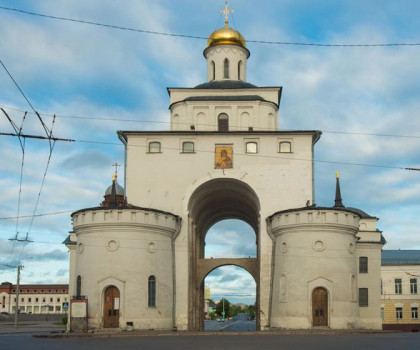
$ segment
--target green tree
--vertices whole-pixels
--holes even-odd
[[[235,304],[231,304],[229,310],[229,315],[227,316],[232,317],[237,316],[238,313],[242,311],[241,310],[239,306]]]
[[[255,305],[248,305],[247,311],[250,316],[251,319],[255,319]]]
[[[216,306],[216,314],[225,318],[229,316],[230,304],[230,302],[226,299],[224,298],[219,301],[219,302]],[[224,309],[224,313],[223,315],[223,311]]]

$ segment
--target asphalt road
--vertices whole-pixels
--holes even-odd
[[[8,334],[0,335],[0,349],[39,350],[95,350],[118,349],[131,350],[129,349],[156,350],[164,349],[172,350],[183,349],[205,350],[209,349],[228,350],[249,350],[254,349],[275,350],[312,350],[316,349],[329,350],[362,350],[366,349],[373,350],[418,350],[420,346],[420,334],[416,333],[368,334],[336,335],[267,335],[251,333],[243,333],[243,335],[231,335],[227,333],[209,333],[207,335],[201,336],[180,335],[176,336],[145,336],[135,337],[69,338],[52,339],[34,338],[28,334]]]
[[[228,320],[224,322],[210,321],[205,321],[205,331],[214,332],[220,331],[227,332],[240,332],[255,331],[256,329],[256,323],[253,321],[232,321]]]

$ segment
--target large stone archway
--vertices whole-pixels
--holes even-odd
[[[204,279],[211,271],[221,266],[232,265],[244,268],[252,275],[256,283],[256,300],[257,330],[260,329],[259,308],[260,272],[260,205],[258,197],[252,188],[244,182],[234,179],[225,178],[210,180],[197,188],[191,196],[188,204],[189,216],[189,272],[189,314],[188,318],[189,330],[199,331],[204,329]],[[204,253],[205,237],[210,227],[216,223],[226,219],[238,219],[247,222],[253,229],[256,235],[257,258],[236,258],[206,259]]]

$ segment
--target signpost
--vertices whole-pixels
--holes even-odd
[[[67,301],[63,302],[62,303],[62,311],[68,311],[69,307],[69,302]]]

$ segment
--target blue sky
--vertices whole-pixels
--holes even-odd
[[[280,130],[313,129],[323,130],[323,134],[315,149],[315,189],[317,205],[333,206],[336,170],[340,172],[344,205],[362,209],[380,219],[378,225],[388,242],[386,249],[420,249],[420,172],[398,169],[408,167],[420,167],[420,46],[360,47],[330,47],[263,44],[249,41],[265,41],[338,44],[420,43],[420,3],[416,0],[303,0],[261,1],[230,0],[235,12],[230,23],[244,35],[251,53],[248,65],[248,81],[259,86],[284,86],[279,119]],[[205,62],[202,54],[206,40],[154,35],[34,16],[0,8],[0,58],[47,125],[51,127],[52,115],[57,115],[52,133],[57,137],[76,139],[74,143],[58,142],[55,146],[35,213],[48,215],[32,218],[4,219],[17,216],[21,161],[20,145],[16,138],[0,135],[0,185],[3,191],[0,206],[0,281],[15,281],[15,271],[3,266],[16,263],[17,258],[29,257],[22,272],[22,283],[51,282],[67,283],[68,277],[67,251],[61,243],[71,229],[70,213],[75,210],[98,205],[110,181],[115,161],[123,165],[123,148],[116,135],[116,130],[167,130],[169,117],[167,87],[190,87],[206,81]],[[76,1],[52,0],[11,1],[0,0],[0,6],[43,14],[144,30],[205,37],[224,23],[219,11],[224,5],[224,1],[186,0],[123,1],[103,0]],[[29,216],[34,212],[49,153],[48,142],[40,140],[26,140],[21,198],[20,215]],[[19,127],[24,113],[32,110],[4,70],[0,66],[0,104]],[[214,228],[208,242],[231,235],[232,241],[225,243],[231,253],[238,251],[234,241],[247,230],[241,226],[229,224]],[[23,125],[24,133],[40,134],[44,132],[34,115],[29,113]],[[8,240],[18,232],[19,239],[28,235],[32,242],[22,250],[22,243],[14,244]],[[13,132],[7,119],[0,113],[0,132]],[[230,271],[207,277],[221,289],[217,281],[226,280]],[[237,286],[246,284],[246,280],[237,278]],[[215,254],[222,249],[213,244]],[[248,255],[248,245],[240,252]]]

